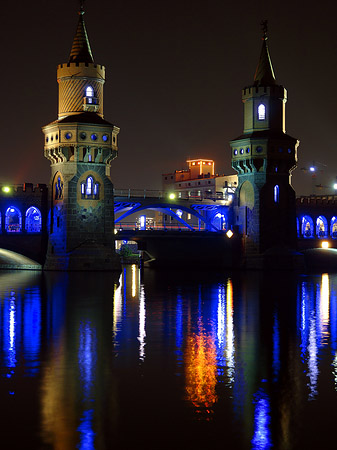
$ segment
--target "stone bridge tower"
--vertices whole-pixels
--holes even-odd
[[[262,48],[253,83],[242,90],[242,99],[244,106],[244,127],[243,134],[230,142],[232,155],[232,166],[238,173],[238,185],[235,210],[237,224],[244,238],[245,253],[248,263],[271,248],[284,250],[296,248],[296,226],[295,193],[291,185],[291,173],[296,168],[298,140],[286,134],[285,127],[285,106],[287,99],[287,90],[276,82],[267,44],[267,23],[263,22]]]
[[[58,119],[42,128],[45,137],[44,154],[51,164],[49,238],[45,269],[50,270],[118,270],[119,262],[114,250],[114,218],[113,185],[110,179],[110,163],[117,155],[117,137],[120,129],[105,120],[103,114],[103,88],[105,80],[105,67],[94,63],[85,25],[83,5],[79,12],[79,20],[68,62],[57,66],[57,79],[59,87],[59,96]]]

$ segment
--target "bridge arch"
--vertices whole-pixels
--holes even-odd
[[[127,217],[144,210],[156,210],[170,216],[176,220],[185,227],[191,230],[195,229],[183,219],[182,219],[181,215],[172,210],[183,211],[187,213],[192,215],[201,221],[205,223],[207,229],[211,231],[222,231],[213,224],[211,219],[200,214],[193,206],[189,207],[180,204],[168,203],[151,203],[143,205],[139,202],[130,203],[126,202],[121,202],[122,204],[117,203],[115,212],[119,212],[128,209],[126,212],[117,218],[115,218],[115,224],[120,222]],[[218,208],[212,205],[211,207],[216,210]]]

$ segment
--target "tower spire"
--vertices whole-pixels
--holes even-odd
[[[73,42],[68,62],[76,62],[93,63],[94,61],[85,25],[84,18],[84,0],[80,0],[79,19],[77,28]]]
[[[261,22],[262,34],[262,42],[263,40],[262,47],[260,57],[254,78],[254,86],[266,86],[275,85],[276,83],[275,77],[270,56],[267,42],[268,38],[267,34],[268,30],[268,22],[269,21],[265,20]]]

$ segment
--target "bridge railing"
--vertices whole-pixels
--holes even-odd
[[[173,230],[171,231],[176,230],[176,231],[181,230],[188,231],[190,230],[182,225],[176,224],[154,224],[152,225],[147,225],[143,230]],[[127,230],[141,230],[143,229],[137,223],[133,222],[121,222],[115,224],[115,229],[116,229],[120,231]],[[200,224],[200,226],[190,224],[190,226],[194,229],[189,231],[193,231],[201,231],[205,230],[205,226],[204,224]]]
[[[212,193],[202,192],[198,195],[199,194],[188,194],[188,192],[181,192],[179,196],[177,192],[170,192],[161,190],[139,189],[114,189],[114,197],[137,198],[155,198],[165,200],[189,200],[193,201],[212,200],[228,200],[228,194],[220,192],[214,194]]]

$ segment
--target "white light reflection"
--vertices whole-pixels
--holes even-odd
[[[317,383],[319,370],[318,369],[318,365],[317,356],[318,352],[316,330],[316,324],[315,315],[313,311],[310,320],[309,333],[308,354],[309,354],[308,363],[309,389],[310,387],[309,399],[313,400],[317,394]]]
[[[121,330],[122,316],[122,303],[123,305],[122,293],[123,277],[121,273],[119,280],[119,284],[117,288],[115,285],[114,297],[113,302],[113,325],[112,329],[113,333],[113,339],[114,345],[115,347],[119,345],[119,343],[117,337],[118,332]]]
[[[146,343],[145,342],[146,332],[145,328],[146,324],[146,319],[145,298],[145,294],[144,287],[142,284],[140,288],[139,305],[139,334],[138,339],[140,343],[139,352],[139,359],[142,361],[146,360],[145,359],[145,347]]]
[[[329,337],[329,318],[330,298],[329,279],[329,275],[326,273],[322,275],[320,294],[320,318],[321,340],[321,345],[327,345]]]
[[[132,298],[135,298],[136,296],[137,289],[136,280],[137,279],[136,274],[136,265],[134,264],[133,263],[131,267],[132,273]]]
[[[235,354],[234,340],[235,336],[234,335],[233,312],[233,290],[232,281],[228,278],[227,287],[227,296],[226,319],[226,349],[227,373],[230,385],[234,382],[234,373],[235,369],[234,352]]]

